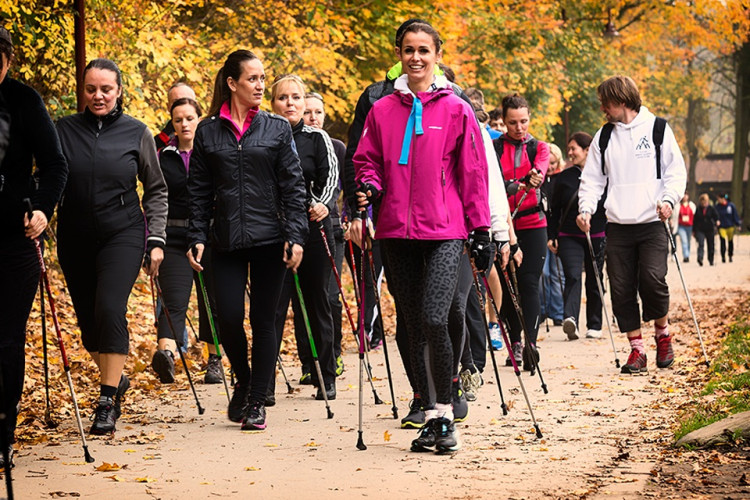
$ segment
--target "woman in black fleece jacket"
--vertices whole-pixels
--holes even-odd
[[[17,411],[24,385],[24,356],[26,325],[39,282],[40,269],[34,241],[45,229],[62,191],[67,174],[67,166],[56,131],[39,94],[26,85],[6,76],[12,59],[13,49],[10,35],[5,28],[0,28],[0,154],[0,178],[0,263],[0,344],[0,363],[3,386],[3,398],[0,402],[0,412],[5,414],[5,428],[0,429],[0,441],[12,458]],[[27,219],[24,198],[30,198],[33,209],[31,221]],[[38,185],[35,190],[32,168],[35,161],[38,173]],[[0,467],[4,466],[4,459],[0,457]]]
[[[582,282],[582,270],[584,266],[586,271],[587,323],[587,338],[597,338],[601,337],[602,319],[602,300],[596,282],[596,273],[585,235],[576,225],[578,191],[580,184],[580,176],[585,163],[592,137],[584,132],[577,132],[571,136],[568,146],[568,154],[573,165],[568,167],[559,174],[550,198],[550,216],[548,222],[548,248],[559,255],[562,263],[565,280],[563,297],[564,305],[564,314],[563,329],[569,340],[578,340]],[[600,272],[603,264],[606,218],[603,205],[606,198],[606,193],[599,201],[596,212],[592,217],[590,234],[593,248],[596,254],[597,267]]]
[[[142,263],[145,247],[150,259],[149,274],[155,276],[163,256],[167,211],[167,187],[159,165],[153,138],[145,124],[123,113],[121,100],[122,88],[120,71],[115,63],[106,59],[93,59],[84,70],[84,95],[86,106],[84,112],[63,118],[58,124],[58,131],[70,169],[70,173],[58,213],[58,254],[81,330],[83,344],[99,368],[101,379],[100,397],[91,431],[94,435],[114,432],[123,395],[129,386],[129,379],[122,373],[130,345],[126,316],[128,299]],[[139,201],[136,178],[143,184],[144,197]],[[141,202],[145,210],[145,222]]]

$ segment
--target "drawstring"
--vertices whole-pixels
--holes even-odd
[[[403,140],[400,158],[398,163],[401,165],[407,165],[412,138],[414,132],[418,135],[423,135],[424,133],[422,125],[422,115],[423,107],[421,101],[415,95],[412,107],[407,123],[405,134]]]

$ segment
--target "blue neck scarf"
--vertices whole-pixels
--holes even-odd
[[[413,132],[417,135],[423,135],[424,131],[422,125],[422,119],[423,107],[419,98],[415,94],[412,107],[408,120],[403,140],[400,158],[398,163],[401,165],[406,165],[408,161]]]

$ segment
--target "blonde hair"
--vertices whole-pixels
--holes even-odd
[[[565,166],[565,162],[563,154],[561,149],[557,145],[553,143],[549,143],[550,155],[556,157],[558,161],[558,170],[562,170]]]
[[[291,82],[297,84],[300,90],[300,94],[304,97],[306,96],[306,90],[305,85],[302,79],[298,76],[294,74],[284,74],[286,75],[281,75],[275,78],[273,83],[271,87],[271,101],[273,102],[276,98],[278,94],[278,90],[283,82],[284,83]]]

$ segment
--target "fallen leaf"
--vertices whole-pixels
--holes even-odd
[[[103,462],[100,466],[95,468],[95,470],[104,472],[121,470],[121,466],[115,463],[110,464],[106,462]]]
[[[245,471],[258,471],[261,469],[252,466],[250,467],[245,467]]]
[[[384,441],[386,442],[390,442],[391,438],[391,434],[386,430],[384,433]]]
[[[137,451],[133,449],[125,449],[127,450],[123,450],[123,452],[128,453],[134,453]]]
[[[139,477],[141,478],[136,478],[135,481],[141,483],[150,483],[158,481],[154,478],[146,477]]]
[[[106,478],[111,479],[116,482],[123,482],[124,480],[124,479],[117,475],[113,475],[111,476],[106,476]]]
[[[312,441],[304,445],[307,447],[318,447],[321,445],[315,442],[316,441]]]

